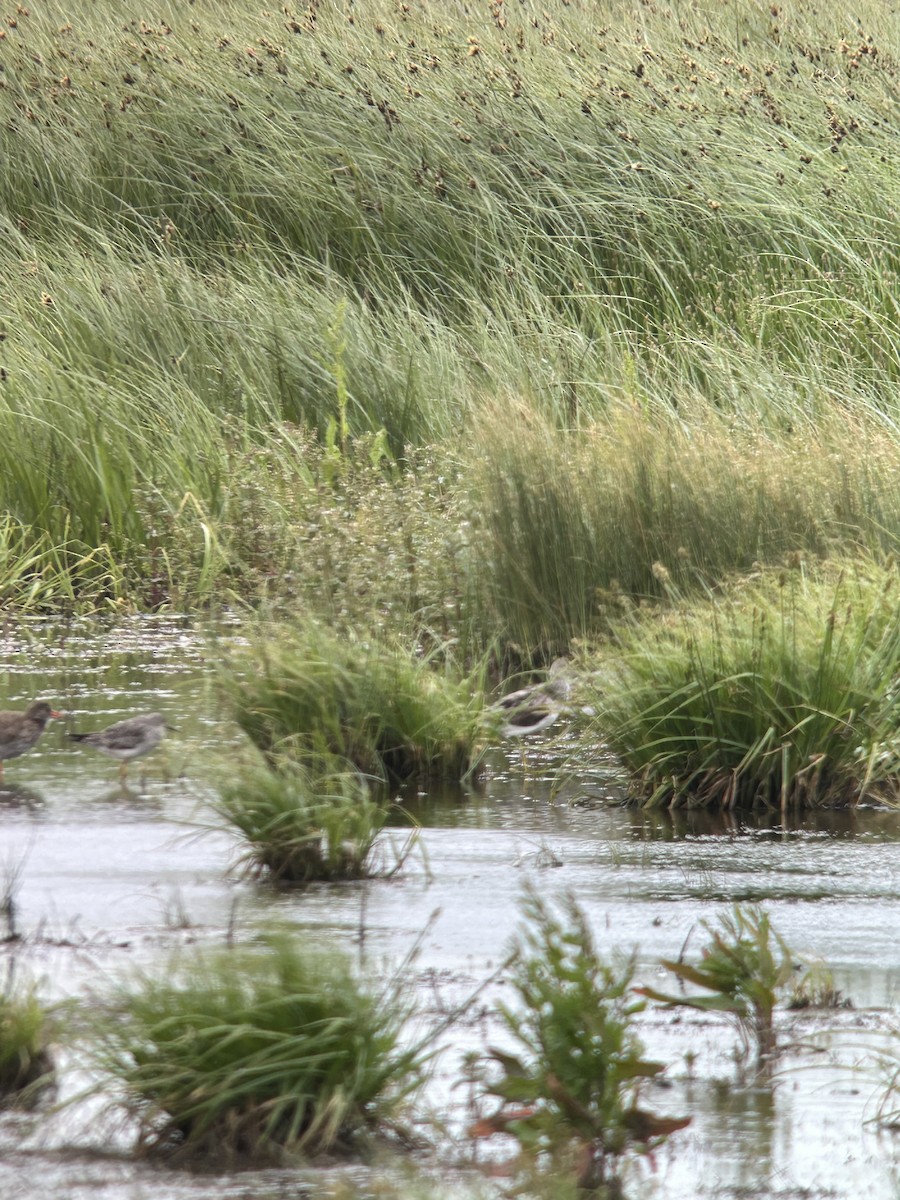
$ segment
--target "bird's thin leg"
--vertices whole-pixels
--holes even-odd
[[[119,770],[120,782],[125,785],[127,774],[127,762],[123,760],[120,764]]]

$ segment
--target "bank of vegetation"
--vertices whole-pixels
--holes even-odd
[[[896,114],[900,32],[886,5],[783,4],[450,3],[177,7],[50,2],[6,13],[0,23],[0,273],[5,281],[0,336],[0,600],[15,611],[200,609],[239,602],[321,620],[351,638],[399,638],[429,654],[448,646],[464,672],[490,657],[504,668],[540,665],[577,645],[601,643],[635,605],[670,611],[672,590],[704,604],[745,576],[798,561],[813,582],[837,557],[869,574],[898,549],[900,498]]]

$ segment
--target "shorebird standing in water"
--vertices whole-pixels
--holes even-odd
[[[552,725],[564,710],[566,702],[571,695],[572,685],[568,671],[569,663],[567,658],[562,657],[554,660],[550,667],[545,681],[512,692],[493,705],[489,711],[504,722],[498,729],[502,737],[521,736],[540,732]]]
[[[61,718],[64,714],[55,710],[45,701],[33,701],[24,712],[8,711],[0,712],[0,780],[2,780],[4,762],[22,755],[34,746],[42,734],[49,720]]]
[[[164,714],[151,713],[128,718],[113,724],[100,731],[85,733],[69,733],[69,737],[76,742],[82,743],[120,761],[119,773],[121,781],[125,783],[128,762],[149,753],[159,745],[168,726]]]

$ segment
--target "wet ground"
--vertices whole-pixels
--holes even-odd
[[[647,816],[614,803],[622,785],[612,764],[552,795],[554,746],[541,742],[494,757],[484,787],[452,795],[407,798],[423,825],[420,849],[396,878],[277,894],[236,877],[236,844],[226,831],[197,828],[211,819],[203,804],[244,748],[217,704],[210,663],[239,629],[226,626],[213,641],[183,622],[159,619],[97,627],[10,626],[0,638],[0,707],[20,707],[39,695],[72,712],[69,729],[92,729],[135,712],[161,710],[177,729],[154,755],[133,767],[129,789],[119,787],[116,763],[66,740],[66,723],[52,723],[37,749],[8,765],[0,794],[0,891],[14,895],[14,925],[22,940],[5,946],[5,958],[40,980],[43,999],[90,998],[133,962],[154,963],[175,947],[252,935],[278,921],[306,938],[341,943],[376,973],[392,969],[421,938],[413,970],[425,1021],[461,1001],[498,967],[517,927],[523,884],[530,878],[546,896],[570,890],[588,915],[600,947],[637,953],[640,980],[668,987],[657,960],[703,943],[699,920],[715,918],[735,901],[764,901],[773,923],[798,955],[823,959],[852,1008],[780,1016],[781,1040],[789,1046],[771,1088],[736,1087],[733,1029],[714,1017],[647,1010],[640,1029],[650,1055],[669,1064],[670,1086],[651,1095],[651,1106],[666,1113],[693,1113],[694,1123],[634,1174],[628,1191],[633,1200],[860,1197],[884,1200],[900,1195],[898,1145],[872,1122],[885,1089],[875,1058],[882,1050],[899,1057],[900,963],[900,815],[874,809],[826,814],[786,830],[772,819],[759,825]],[[270,1171],[214,1177],[155,1169],[128,1159],[129,1130],[107,1126],[89,1105],[0,1120],[0,1200],[52,1197],[70,1200],[199,1200],[369,1194],[375,1187],[371,1172],[341,1169],[322,1174]],[[446,1118],[457,1136],[467,1121],[465,1088],[457,1087],[461,1055],[495,1034],[490,1007],[502,985],[494,985],[452,1034],[422,1104]],[[394,1195],[498,1195],[501,1187],[472,1172],[440,1169],[423,1183],[394,1185]],[[472,1148],[460,1137],[443,1145],[443,1162],[464,1163]],[[75,1091],[83,1081],[74,1067],[63,1071],[63,1093]]]

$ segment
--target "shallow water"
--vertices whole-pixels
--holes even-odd
[[[794,827],[642,814],[609,802],[622,790],[613,765],[552,795],[554,753],[565,745],[541,743],[494,756],[488,781],[478,789],[404,799],[423,825],[419,849],[395,879],[276,893],[236,878],[236,844],[226,831],[196,829],[216,780],[244,752],[237,732],[218,711],[208,663],[240,630],[225,626],[214,640],[173,619],[141,619],[102,629],[95,624],[15,626],[0,636],[0,707],[19,707],[39,695],[72,712],[68,723],[52,723],[36,750],[8,764],[0,798],[0,890],[13,887],[17,941],[5,944],[5,956],[40,979],[44,998],[91,997],[132,962],[161,962],[172,947],[252,935],[278,921],[297,928],[305,938],[341,943],[376,973],[391,969],[421,939],[413,970],[425,1018],[462,1001],[499,966],[516,929],[523,884],[532,878],[542,893],[574,892],[604,949],[637,950],[639,979],[667,987],[657,959],[697,951],[704,935],[697,925],[739,900],[764,901],[775,926],[798,954],[824,959],[853,1008],[782,1016],[782,1039],[790,1048],[771,1089],[735,1087],[734,1031],[716,1017],[648,1010],[640,1027],[650,1055],[668,1063],[671,1086],[649,1096],[657,1111],[694,1114],[694,1123],[631,1178],[632,1200],[782,1196],[894,1198],[898,1193],[895,1141],[868,1124],[883,1092],[872,1051],[900,1044],[892,1035],[900,978],[896,931],[900,918],[900,815],[873,809],[820,815]],[[53,1196],[131,1200],[163,1194],[176,1200],[366,1192],[370,1172],[258,1172],[215,1177],[155,1169],[108,1152],[128,1150],[128,1130],[108,1131],[89,1107],[0,1120],[0,1200]],[[96,728],[132,712],[161,709],[179,730],[133,772],[130,791],[119,788],[116,763],[66,741],[65,728]],[[461,1054],[497,1036],[489,1010],[502,985],[493,984],[469,1018],[446,1037],[446,1050],[422,1104],[438,1108],[458,1134],[466,1124],[465,1089],[455,1087]],[[498,1187],[466,1173],[442,1173],[425,1194],[495,1194]],[[442,1152],[457,1163],[471,1151],[462,1138]],[[76,1090],[79,1078],[73,1069],[62,1090]]]

